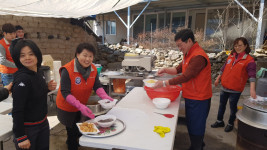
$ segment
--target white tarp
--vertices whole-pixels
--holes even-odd
[[[44,17],[67,18],[78,18],[85,17],[91,15],[95,15],[110,12],[116,10],[122,9],[136,4],[145,0],[0,0],[0,15],[12,15],[21,16]]]

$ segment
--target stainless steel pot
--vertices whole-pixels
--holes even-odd
[[[261,102],[259,102],[247,100],[243,102],[243,109],[238,112],[237,114],[237,118],[241,121],[251,126],[258,128],[267,130],[267,101]]]
[[[100,104],[96,101],[88,101],[87,106],[94,114],[97,114],[103,111],[104,111],[104,110]]]
[[[104,110],[101,106],[100,104],[95,104],[97,105],[87,105],[88,108],[95,114],[102,112]]]
[[[267,102],[259,102],[247,100],[243,102],[243,109],[239,111],[238,111],[237,115],[238,121],[238,128],[237,137],[236,150],[246,150],[250,149],[257,150],[267,150]]]

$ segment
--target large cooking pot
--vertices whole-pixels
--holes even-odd
[[[262,101],[262,102],[251,100],[245,100],[243,104],[243,109],[238,112],[237,114],[237,118],[242,121],[252,126],[263,129],[267,130],[267,101]]]
[[[257,150],[267,150],[267,101],[259,102],[251,100],[245,100],[243,104],[243,109],[239,111],[238,112],[236,116],[237,116],[238,120],[238,130],[237,137],[236,150],[246,150],[250,149]]]

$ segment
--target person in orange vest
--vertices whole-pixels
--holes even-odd
[[[93,89],[101,99],[108,99],[113,102],[113,99],[107,95],[102,86],[99,79],[96,66],[92,63],[96,52],[94,46],[88,43],[82,43],[78,45],[75,54],[75,58],[65,65],[61,67],[59,71],[61,76],[60,86],[58,92],[56,101],[58,114],[56,115],[61,123],[66,126],[67,134],[67,140],[66,142],[68,146],[68,150],[77,150],[79,145],[78,139],[81,135],[76,124],[78,122],[81,120],[82,115],[92,119],[96,118],[92,112],[86,105],[89,98]]]
[[[223,119],[228,99],[230,104],[230,117],[227,125],[224,130],[225,132],[229,132],[233,130],[234,122],[236,118],[237,106],[240,96],[245,86],[248,78],[250,82],[250,94],[252,98],[256,98],[255,84],[256,78],[256,64],[253,58],[249,54],[251,50],[248,42],[246,38],[241,37],[234,40],[233,49],[227,59],[224,65],[221,69],[221,71],[219,75],[214,83],[215,86],[218,86],[220,79],[222,86],[220,96],[220,103],[217,117],[217,121],[210,126],[213,128],[224,127],[225,125]]]
[[[160,76],[165,73],[174,75],[181,74],[171,79],[163,81],[157,81],[153,88],[157,88],[165,86],[173,85],[182,84],[182,95],[185,100],[186,122],[191,143],[190,150],[201,150],[206,145],[203,141],[206,126],[206,122],[210,108],[212,93],[211,70],[211,65],[208,56],[195,40],[192,30],[188,29],[184,29],[175,34],[175,41],[178,48],[184,55],[182,62],[176,67],[166,68],[159,69],[157,73]]]
[[[16,34],[15,33],[15,28],[12,24],[8,23],[2,26],[2,31],[4,36],[0,41],[0,71],[2,82],[3,85],[5,86],[12,82],[13,80],[13,72],[14,74],[17,70],[17,68],[11,56],[10,52],[9,47],[13,39],[15,39]]]

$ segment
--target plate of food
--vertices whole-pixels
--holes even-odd
[[[116,119],[116,120],[113,125],[112,125],[109,127],[102,127],[96,124],[96,125],[98,128],[100,132],[96,134],[86,134],[84,135],[88,137],[99,138],[103,138],[113,136],[118,134],[124,131],[126,127],[124,122],[122,120],[118,119]],[[92,122],[94,121],[92,120],[88,120]]]
[[[91,122],[89,121],[91,120],[87,121],[86,121],[82,123],[76,123],[76,124],[78,127],[80,132],[85,135],[91,135],[98,134],[100,132],[98,128],[96,127],[95,123]]]

